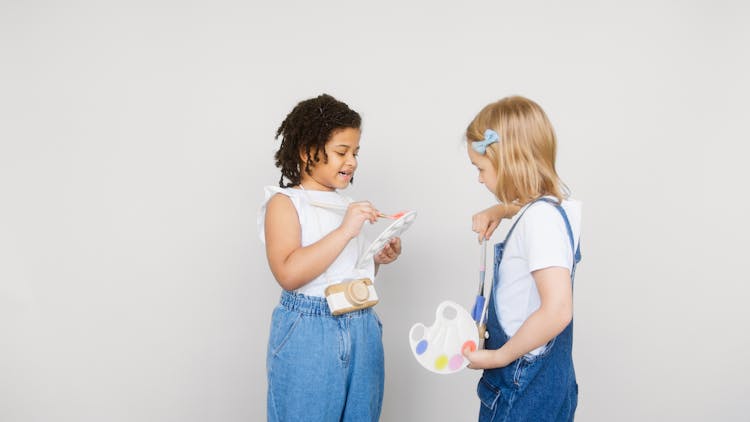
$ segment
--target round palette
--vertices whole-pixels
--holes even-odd
[[[474,321],[468,311],[459,305],[451,301],[444,301],[437,307],[435,323],[429,328],[420,323],[415,324],[410,330],[409,339],[412,353],[419,363],[428,370],[440,374],[449,374],[458,372],[468,365],[469,361],[462,355],[462,350],[468,348],[472,351],[477,349],[478,339],[478,331]]]
[[[374,240],[360,257],[357,263],[357,268],[364,268],[383,247],[392,239],[399,236],[405,231],[406,231],[416,218],[417,212],[415,211],[408,211],[394,221]]]

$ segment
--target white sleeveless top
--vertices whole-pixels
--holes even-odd
[[[261,241],[265,244],[265,232],[264,227],[267,201],[277,193],[289,196],[297,212],[301,229],[301,247],[310,246],[341,225],[347,206],[353,200],[335,191],[324,191],[304,190],[296,188],[282,188],[274,186],[266,186],[264,190],[265,198],[258,212],[257,222]],[[298,289],[294,292],[310,296],[325,297],[324,290],[328,285],[335,284],[348,279],[369,278],[374,282],[374,261],[370,261],[362,268],[355,268],[359,257],[365,250],[367,245],[361,232],[358,237],[350,241],[339,255],[324,273]],[[339,205],[343,208],[339,210],[329,209],[311,205],[310,201],[333,205]]]

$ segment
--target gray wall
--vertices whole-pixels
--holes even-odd
[[[747,361],[750,281],[746,271],[749,202],[746,195],[750,81],[748,5],[740,1],[556,2],[369,2],[275,2],[264,7],[241,1],[149,2],[4,2],[0,7],[0,421],[245,421],[265,418],[265,351],[270,315],[280,292],[268,269],[255,224],[263,186],[279,178],[272,161],[275,128],[297,101],[328,91],[364,115],[360,168],[349,196],[369,200],[384,211],[419,210],[418,222],[404,235],[404,253],[398,262],[382,269],[379,279],[387,374],[383,420],[474,420],[479,404],[474,392],[478,371],[440,377],[421,368],[409,353],[407,331],[414,322],[431,322],[438,303],[447,298],[471,306],[476,282],[477,243],[470,229],[470,215],[492,202],[464,155],[462,129],[482,106],[505,95],[521,94],[536,100],[547,110],[559,137],[559,172],[584,204],[583,254],[575,290],[575,357],[581,390],[578,421],[738,420],[747,417],[750,373]]]

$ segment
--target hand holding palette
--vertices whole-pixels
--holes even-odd
[[[419,363],[428,370],[440,374],[449,374],[458,372],[468,365],[469,361],[463,356],[462,351],[467,348],[471,351],[476,351],[479,338],[477,327],[469,312],[459,305],[451,301],[444,301],[437,307],[435,324],[427,328],[420,322],[411,327],[409,338],[412,352]]]
[[[360,255],[356,268],[364,268],[383,247],[392,239],[399,236],[409,228],[416,218],[417,211],[402,211],[391,215],[379,213],[378,217],[395,220],[384,230],[380,234],[367,248],[364,253]],[[347,207],[337,204],[333,204],[311,201],[310,204],[317,207],[328,209],[336,211],[345,212]]]
[[[375,254],[376,254],[392,239],[399,236],[406,231],[416,218],[416,211],[405,211],[395,214],[392,217],[387,218],[397,218],[386,229],[382,231],[378,237],[374,240],[360,257],[357,264],[357,268],[362,268],[369,262],[371,262]]]

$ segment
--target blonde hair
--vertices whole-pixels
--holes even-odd
[[[567,189],[560,179],[555,169],[556,149],[556,139],[554,131],[545,113],[539,105],[529,99],[519,96],[510,96],[485,106],[467,127],[466,136],[468,142],[483,141],[485,130],[491,129],[498,133],[499,141],[486,147],[486,155],[491,161],[497,172],[496,195],[500,202],[523,205],[545,195],[553,195],[561,202],[567,195]]]

